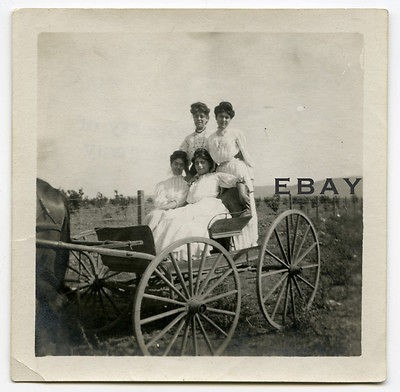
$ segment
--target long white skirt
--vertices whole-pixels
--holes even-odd
[[[217,214],[228,213],[228,211],[220,200],[216,198],[205,198],[195,203],[191,204],[172,210],[168,210],[162,217],[158,224],[153,231],[154,240],[157,253],[175,241],[188,237],[196,236],[209,238],[208,225]],[[197,257],[202,250],[200,246],[190,251]],[[186,252],[186,247],[182,247],[181,251]]]
[[[258,223],[256,207],[254,198],[253,185],[249,173],[249,169],[246,164],[242,161],[234,157],[231,161],[223,163],[217,167],[217,171],[234,175],[240,177],[244,177],[245,182],[249,189],[250,193],[250,208],[252,216],[251,220],[248,223],[242,230],[241,234],[233,237],[235,248],[236,250],[247,248],[253,246],[257,246],[258,236]]]

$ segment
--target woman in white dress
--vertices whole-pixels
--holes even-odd
[[[189,188],[188,184],[184,179],[182,175],[184,169],[187,168],[188,164],[187,154],[183,151],[177,150],[170,157],[170,164],[173,176],[157,184],[155,190],[155,196],[154,201],[155,209],[150,212],[145,218],[144,223],[149,226],[151,230],[155,229],[163,215],[168,211],[182,206],[186,203],[186,199]]]
[[[245,197],[245,185],[242,179],[230,174],[219,172],[212,172],[214,163],[206,149],[199,149],[195,152],[193,160],[197,173],[195,180],[191,184],[187,197],[187,205],[183,207],[168,211],[162,218],[153,232],[154,239],[157,253],[175,241],[189,236],[209,237],[208,231],[207,227],[212,218],[218,214],[229,212],[220,199],[216,199],[219,193],[220,187],[230,188],[237,186],[238,188],[240,197]],[[200,249],[193,250],[193,254],[200,251]]]
[[[243,230],[241,235],[234,237],[234,241],[236,249],[241,249],[257,245],[258,235],[258,223],[254,195],[254,188],[253,184],[254,178],[254,165],[247,150],[246,140],[243,134],[240,130],[228,126],[231,120],[235,116],[235,112],[230,102],[221,102],[214,110],[218,127],[217,131],[208,137],[208,150],[212,158],[218,164],[217,172],[222,173],[226,173],[240,177],[243,177],[248,189],[248,197],[246,202],[250,209],[252,218]]]

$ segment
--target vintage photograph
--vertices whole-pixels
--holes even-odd
[[[361,354],[362,223],[362,158],[363,40],[360,34],[173,33],[163,34],[128,34],[42,33],[38,41],[38,156],[36,290],[36,355],[221,355],[352,356]]]
[[[371,281],[365,279],[365,235],[372,209],[364,202],[365,180],[373,177],[368,168],[372,141],[366,135],[366,35],[354,29],[325,31],[260,31],[176,28],[162,30],[149,27],[119,31],[65,31],[41,31],[36,38],[36,53],[34,161],[36,181],[34,280],[35,294],[33,356],[39,360],[52,358],[169,356],[173,357],[276,358],[363,358],[363,306]],[[205,16],[218,22],[221,14],[209,12]],[[378,133],[386,138],[384,123]],[[154,11],[151,17],[165,19]]]

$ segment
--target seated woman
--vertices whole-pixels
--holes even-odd
[[[229,213],[221,200],[217,198],[221,186],[227,188],[238,187],[240,197],[243,198],[247,197],[244,182],[237,177],[230,174],[219,172],[213,172],[214,167],[214,163],[210,155],[207,150],[202,148],[196,150],[194,154],[193,161],[197,173],[195,179],[191,185],[186,199],[188,204],[183,207],[168,211],[160,220],[157,226],[153,231],[156,251],[159,252],[176,240],[192,236],[209,237],[207,227],[209,222],[215,215],[223,213]]]
[[[242,231],[242,233],[234,238],[235,246],[236,249],[242,249],[257,245],[258,237],[258,227],[257,214],[254,196],[254,187],[253,183],[254,175],[254,166],[247,149],[245,136],[241,131],[230,126],[230,122],[235,117],[235,112],[231,103],[224,101],[215,107],[214,111],[218,127],[217,131],[208,137],[208,150],[212,158],[218,165],[217,171],[243,177],[247,187],[248,193],[246,201],[250,214],[252,218],[248,224]]]
[[[182,176],[182,172],[188,165],[187,154],[183,151],[177,150],[170,157],[170,164],[173,176],[164,181],[161,182],[156,185],[154,204],[156,208],[145,217],[144,224],[149,226],[152,231],[155,228],[166,211],[180,207],[186,203],[186,199],[189,188],[189,186]]]

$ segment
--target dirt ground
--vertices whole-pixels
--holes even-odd
[[[341,216],[338,212],[337,216],[322,218],[318,225],[319,240],[321,244],[321,275],[319,287],[311,309],[302,316],[297,326],[287,330],[277,331],[270,327],[260,312],[256,292],[255,273],[248,271],[241,273],[242,293],[242,306],[237,329],[223,355],[232,356],[356,356],[361,354],[361,301],[362,271],[361,267],[362,235],[362,214]],[[141,355],[132,333],[131,319],[127,317],[110,331],[94,334],[89,334],[82,330],[75,343],[69,344],[64,355]],[[73,233],[107,224],[102,217],[115,217],[113,224],[117,225],[135,218],[122,209],[103,213],[86,210],[74,213],[72,217],[72,225]],[[259,225],[261,238],[277,214],[267,209],[266,205],[260,205],[259,210]]]

